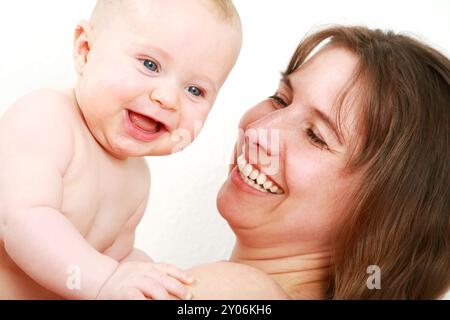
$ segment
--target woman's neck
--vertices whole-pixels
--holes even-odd
[[[263,271],[276,281],[287,294],[294,299],[325,299],[330,275],[330,259],[331,255],[328,249],[311,250],[303,251],[296,248],[290,250],[285,247],[281,248],[274,247],[270,248],[257,248],[246,246],[239,242],[235,245],[230,261],[245,264]]]

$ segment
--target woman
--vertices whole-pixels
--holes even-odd
[[[313,34],[303,40],[295,52],[276,93],[247,112],[241,120],[240,127],[245,134],[236,143],[234,163],[217,199],[218,209],[236,234],[237,240],[230,262],[221,262],[195,267],[191,271],[198,281],[190,288],[196,298],[247,299],[307,298],[328,299],[433,299],[441,297],[450,286],[449,181],[449,144],[450,60],[437,51],[408,37],[360,27],[334,27]]]

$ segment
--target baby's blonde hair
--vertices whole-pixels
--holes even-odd
[[[235,19],[239,20],[239,15],[232,1],[233,0],[206,0],[206,2],[219,12],[219,14],[223,15],[224,18],[233,20]]]
[[[91,23],[96,24],[94,23],[100,24],[103,22],[105,22],[111,18],[111,13],[115,13],[119,12],[123,10],[125,3],[129,6],[133,5],[133,1],[129,0],[97,0],[97,2],[91,17]],[[238,13],[232,1],[233,0],[197,0],[202,2],[215,11],[219,16],[225,20],[228,20],[239,25],[240,25],[240,18]]]

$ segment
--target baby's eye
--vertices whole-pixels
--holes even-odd
[[[195,86],[189,86],[187,89],[188,92],[197,97],[201,96],[203,95],[203,91],[199,88]]]
[[[159,70],[157,63],[154,62],[154,61],[147,59],[143,61],[143,63],[146,68],[153,72],[158,72],[158,68]]]

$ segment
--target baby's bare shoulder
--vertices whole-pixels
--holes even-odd
[[[5,153],[11,156],[20,155],[22,152],[48,156],[54,155],[58,157],[59,162],[67,162],[73,149],[73,126],[74,114],[71,110],[70,105],[70,98],[62,92],[49,89],[41,89],[32,92],[22,97],[11,106],[0,119],[0,144],[4,147],[0,151],[4,155]]]
[[[27,117],[38,116],[48,118],[56,118],[61,116],[65,116],[64,119],[68,120],[67,116],[71,114],[70,110],[71,100],[67,94],[61,91],[50,89],[40,89],[31,92],[18,99],[5,113],[5,117],[14,117],[27,115]]]

